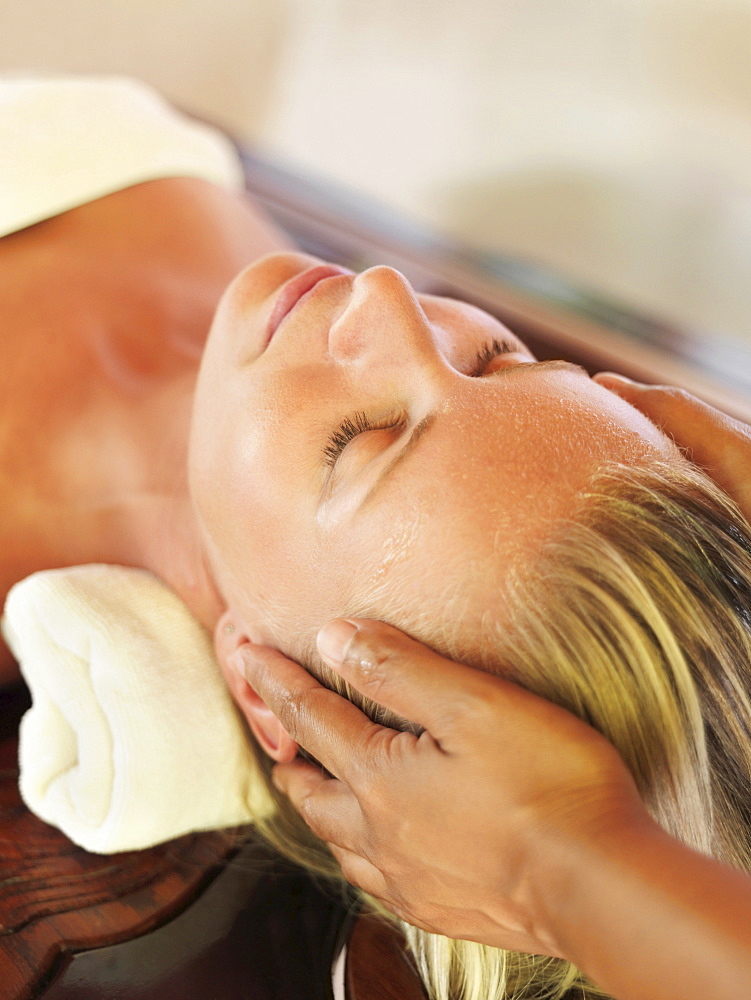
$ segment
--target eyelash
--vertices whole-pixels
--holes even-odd
[[[480,377],[493,359],[498,356],[505,353],[512,353],[517,349],[515,344],[509,340],[500,340],[496,338],[486,344],[478,351],[474,365],[468,374],[472,377]]]
[[[333,467],[346,446],[349,442],[359,435],[369,431],[381,429],[396,429],[405,422],[403,414],[389,416],[381,420],[371,420],[365,413],[360,411],[344,419],[337,429],[330,437],[324,449],[324,456],[327,464]]]
[[[381,420],[373,421],[361,410],[350,416],[346,417],[330,437],[324,449],[324,457],[327,465],[333,467],[348,443],[360,434],[379,429],[395,429],[405,423],[404,414],[392,415]],[[495,356],[516,351],[516,346],[509,340],[494,339],[477,351],[476,358],[471,370],[467,374],[471,377],[480,377]]]

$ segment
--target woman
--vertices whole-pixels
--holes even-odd
[[[274,645],[316,667],[315,632],[330,616],[360,614],[387,618],[447,654],[490,669],[510,669],[532,689],[573,707],[611,736],[637,777],[641,793],[668,830],[744,864],[741,829],[729,812],[720,826],[701,811],[702,796],[728,777],[723,763],[735,754],[740,783],[749,772],[729,720],[745,725],[747,704],[728,704],[726,687],[747,636],[735,608],[749,586],[745,526],[727,502],[647,419],[575,368],[559,363],[538,365],[519,341],[490,317],[465,304],[415,294],[397,272],[379,267],[355,277],[288,250],[283,237],[238,193],[201,178],[168,176],[132,184],[13,233],[1,241],[3,315],[7,324],[4,444],[3,585],[38,569],[96,561],[144,567],[163,577],[214,634],[226,675],[263,751],[289,761],[297,746],[232,667],[232,654],[248,639]],[[531,614],[554,606],[559,582],[570,590],[570,562],[587,550],[601,573],[606,535],[627,526],[606,548],[611,604],[629,606],[618,560],[659,548],[665,564],[665,524],[676,527],[677,564],[669,568],[671,585],[694,569],[680,629],[666,625],[664,564],[651,591],[659,642],[646,637],[651,666],[631,689],[593,706],[591,694],[611,689],[615,662],[625,683],[635,650],[622,640],[645,607],[630,607],[603,670],[576,683],[559,664],[594,648],[584,632],[573,647],[559,625],[577,616]],[[445,943],[413,933],[413,946],[436,996],[472,988],[500,995],[504,981],[527,988],[541,976],[561,989],[578,980],[576,971],[559,963],[548,975],[535,963],[488,950]],[[720,652],[722,676],[707,698],[716,710],[719,748],[703,746],[699,708],[679,646],[690,639],[707,567],[716,567],[709,637]],[[327,857],[279,807],[276,839],[287,851],[325,868]],[[580,620],[603,623],[604,596],[582,586]],[[632,564],[627,581],[639,591],[639,565]],[[622,740],[610,732],[621,705]],[[600,599],[599,618],[584,598]],[[672,743],[660,738],[667,722]]]

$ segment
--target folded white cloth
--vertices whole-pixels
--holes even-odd
[[[51,75],[25,78],[0,78],[0,235],[10,233],[95,199],[145,181],[169,177],[194,177],[239,190],[245,185],[241,162],[231,142],[220,131],[177,112],[152,88],[128,77]]]
[[[108,565],[92,565],[38,572],[14,586],[8,595],[2,629],[31,690],[33,705],[21,722],[19,749],[21,794],[29,809],[90,851],[104,853],[143,848],[192,831],[242,824],[269,812],[272,801],[261,780],[241,722],[222,679],[208,633],[171,589],[147,571]]]

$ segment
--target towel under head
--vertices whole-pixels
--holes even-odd
[[[229,696],[214,655],[210,635],[169,587],[146,571],[109,565],[92,565],[38,572],[13,587],[7,598],[2,628],[32,693],[33,705],[22,720],[19,743],[21,796],[32,811],[90,851],[104,853],[143,848],[192,831],[241,824],[268,814],[273,807],[239,716]]]

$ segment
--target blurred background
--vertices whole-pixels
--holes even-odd
[[[291,167],[377,199],[411,218],[474,246],[550,266],[562,276],[654,317],[751,341],[751,0],[65,0],[0,0],[0,71],[125,73],[152,83],[175,103],[225,127],[237,137]]]

